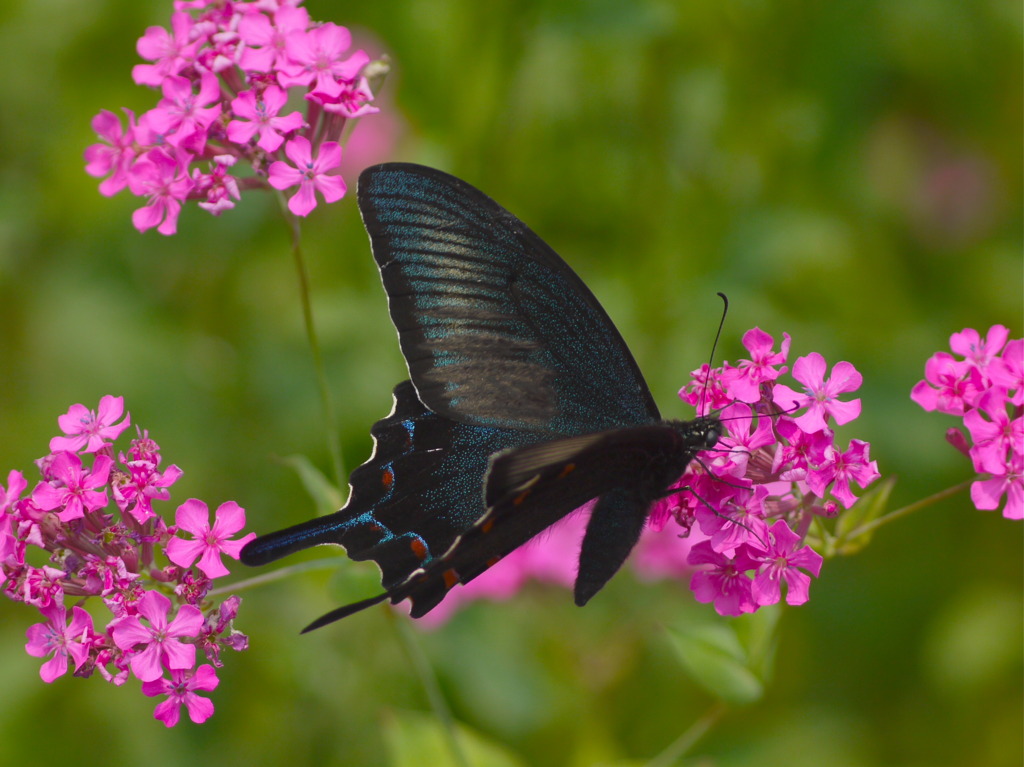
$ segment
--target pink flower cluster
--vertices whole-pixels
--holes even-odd
[[[844,451],[837,446],[830,423],[845,424],[860,416],[860,400],[842,401],[839,396],[859,389],[862,377],[849,362],[836,363],[827,379],[827,365],[819,353],[796,359],[792,376],[803,386],[800,391],[775,381],[784,373],[791,339],[785,334],[780,352],[773,350],[773,338],[756,327],[742,337],[751,358],[712,371],[706,366],[695,372],[692,383],[680,391],[680,397],[703,412],[719,408],[725,434],[716,450],[703,452],[676,484],[680,491],[654,503],[648,525],[629,562],[640,575],[655,578],[691,577],[691,587],[698,601],[711,602],[722,615],[738,615],[780,601],[785,583],[787,603],[798,606],[807,600],[811,575],[818,576],[823,558],[803,542],[817,519],[833,518],[856,502],[853,485],[865,487],[880,477],[875,462],[869,459],[869,443],[853,439]],[[444,602],[421,621],[430,625],[445,621],[460,603],[477,598],[506,599],[533,579],[570,586],[575,578],[579,547],[587,519],[586,513],[574,513],[528,544],[511,553],[469,584],[453,589]]]
[[[76,676],[89,677],[96,671],[110,683],[120,686],[131,674],[142,681],[142,692],[148,696],[166,695],[154,714],[169,727],[177,724],[182,704],[193,721],[200,724],[213,714],[213,704],[196,693],[216,688],[221,649],[245,650],[249,639],[231,626],[241,600],[235,595],[218,604],[208,597],[213,579],[228,574],[220,559],[222,553],[236,559],[241,548],[254,534],[231,540],[245,525],[245,511],[232,501],[218,507],[212,528],[206,504],[192,498],[177,508],[176,524],[170,527],[153,511],[152,502],[170,500],[169,487],[183,474],[175,465],[161,469],[160,447],[143,431],[131,441],[128,453],[115,453],[113,443],[130,424],[121,397],[106,395],[94,412],[77,403],[57,421],[65,435],[52,438],[48,455],[36,462],[43,479],[27,494],[28,483],[21,472],[10,471],[6,486],[0,485],[0,587],[8,598],[36,607],[45,620],[28,628],[26,650],[32,656],[49,659],[40,668],[40,677],[48,683],[65,674],[71,661]],[[103,629],[95,629],[92,616],[80,605],[97,596],[111,616]],[[211,665],[196,666],[196,647],[200,647]]]
[[[780,601],[784,582],[787,604],[800,605],[808,600],[810,575],[818,577],[823,557],[803,542],[817,520],[834,517],[857,502],[851,486],[866,487],[880,476],[866,441],[852,440],[845,451],[838,446],[830,424],[844,425],[860,416],[860,399],[845,401],[838,397],[857,390],[863,379],[850,362],[838,362],[828,378],[826,360],[816,351],[794,361],[792,375],[802,386],[800,391],[776,381],[786,370],[791,338],[785,333],[780,350],[775,352],[773,337],[756,327],[742,336],[750,358],[712,370],[705,366],[694,373],[694,379],[679,395],[702,412],[719,409],[725,433],[716,449],[702,453],[676,484],[682,491],[655,504],[650,524],[659,530],[671,521],[682,529],[690,544],[686,563],[700,568],[690,582],[697,601],[712,602],[721,615],[740,615]]]
[[[1024,339],[1008,340],[1009,329],[1000,325],[990,327],[986,337],[981,337],[977,330],[968,328],[950,337],[950,348],[960,359],[946,352],[937,352],[925,364],[925,378],[913,387],[910,398],[924,409],[961,417],[969,437],[957,428],[948,429],[947,440],[972,460],[975,471],[986,476],[974,482],[971,487],[972,503],[980,510],[995,510],[1005,501],[1003,516],[1010,519],[1024,519]]]
[[[176,1],[170,29],[150,26],[137,44],[138,54],[150,63],[133,67],[134,82],[160,89],[163,97],[156,106],[138,117],[126,108],[127,128],[115,114],[105,109],[93,119],[93,128],[103,141],[85,150],[86,172],[102,180],[99,192],[110,197],[125,188],[148,201],[133,213],[133,225],[142,232],[155,226],[162,235],[175,234],[182,202],[192,199],[214,216],[234,206],[242,188],[299,188],[288,202],[292,214],[306,216],[316,207],[316,191],[330,204],[346,194],[346,185],[337,170],[342,158],[339,140],[347,120],[377,112],[366,74],[369,57],[362,49],[350,53],[351,36],[347,28],[330,23],[312,23],[300,0],[200,0]],[[305,113],[289,108],[289,99],[305,105]],[[243,179],[237,168],[249,168]]]

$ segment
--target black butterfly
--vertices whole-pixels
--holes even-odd
[[[341,543],[353,560],[374,559],[380,566],[385,593],[332,611],[308,626],[309,631],[381,601],[411,599],[413,617],[420,617],[436,606],[456,583],[465,583],[578,507],[597,497],[581,546],[575,603],[583,606],[621,566],[639,538],[651,506],[683,472],[698,451],[715,447],[722,432],[718,419],[709,416],[690,421],[664,421],[627,346],[594,296],[567,264],[526,225],[474,187],[441,171],[411,164],[387,163],[366,169],[359,178],[358,201],[411,378],[395,387],[393,412],[372,427],[375,449],[369,460],[351,473],[348,503],[336,513],[255,539],[242,550],[242,562],[258,566],[315,544]]]

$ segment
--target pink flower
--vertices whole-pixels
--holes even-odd
[[[81,460],[77,454],[65,451],[57,452],[50,466],[50,471],[59,485],[43,482],[37,485],[32,494],[32,500],[41,510],[48,511],[61,507],[58,516],[63,523],[84,516],[85,509],[92,511],[103,508],[107,503],[106,491],[95,490],[107,483],[113,460],[105,455],[97,455],[91,471],[87,473],[83,468]]]
[[[229,155],[218,155],[212,159],[210,173],[205,174],[196,168],[193,173],[193,180],[194,184],[193,195],[205,197],[204,201],[197,203],[199,207],[209,212],[213,215],[219,215],[226,210],[232,209],[235,205],[234,201],[240,199],[239,185],[236,179],[227,172],[235,164],[236,158]]]
[[[171,670],[169,679],[163,677],[145,682],[142,686],[142,693],[147,696],[167,695],[168,699],[158,704],[154,712],[154,717],[169,727],[175,726],[179,721],[181,704],[185,706],[191,720],[198,725],[204,722],[215,712],[211,700],[198,696],[195,691],[211,691],[218,686],[219,681],[212,666],[203,664],[193,671],[187,670]]]
[[[993,361],[988,370],[993,384],[1002,388],[1007,391],[1009,401],[1018,407],[1024,404],[1024,339],[1015,339],[1006,344],[1001,358]]]
[[[183,166],[161,149],[148,151],[133,167],[129,177],[129,186],[133,194],[149,198],[146,206],[135,210],[132,217],[133,224],[140,232],[156,226],[158,232],[164,235],[175,234],[182,202],[187,196],[193,184]]]
[[[952,334],[950,338],[950,346],[952,351],[964,357],[966,361],[982,370],[988,367],[989,363],[998,355],[1003,348],[1009,335],[1009,329],[1001,325],[994,325],[989,329],[987,342],[974,328],[967,328],[960,332]]]
[[[943,413],[961,416],[977,397],[982,386],[981,378],[974,366],[966,362],[955,360],[949,353],[939,352],[927,360],[925,367],[925,379],[916,383],[911,392],[911,399],[928,412],[935,410]]]
[[[975,507],[980,510],[993,510],[998,508],[1005,494],[1006,504],[1003,510],[1003,517],[1014,520],[1024,520],[1024,456],[1014,453],[1004,472],[973,482],[971,486],[971,499]]]
[[[807,602],[810,578],[804,570],[817,577],[824,558],[808,546],[798,547],[802,539],[792,531],[783,520],[778,520],[769,530],[769,536],[764,545],[750,548],[751,559],[760,564],[752,584],[752,595],[755,602],[760,605],[776,604],[781,597],[781,585],[784,581],[787,586],[786,602],[791,605],[799,605]]]
[[[713,603],[717,612],[724,616],[734,616],[755,611],[757,607],[751,596],[751,582],[745,573],[756,565],[741,551],[735,556],[728,556],[715,550],[709,541],[702,541],[693,545],[690,550],[689,561],[691,565],[707,567],[693,574],[690,586],[696,600],[702,603]]]
[[[190,605],[182,605],[174,619],[168,622],[168,614],[172,606],[170,600],[160,592],[148,591],[138,603],[138,614],[121,619],[113,628],[113,640],[122,651],[131,651],[130,664],[132,672],[143,682],[153,681],[162,675],[162,661],[171,670],[191,669],[195,663],[195,645],[181,642],[179,638],[198,637],[203,624],[202,612]],[[146,618],[150,625],[146,627],[141,622],[138,615]],[[145,646],[140,650],[133,649],[140,644]]]
[[[288,206],[292,213],[299,216],[307,216],[317,205],[314,191],[319,191],[329,204],[341,199],[348,190],[342,176],[326,174],[331,170],[338,167],[341,161],[341,146],[336,142],[323,142],[316,160],[312,156],[312,147],[306,138],[299,136],[285,144],[285,153],[295,167],[281,161],[274,162],[270,167],[268,181],[276,189],[283,190],[298,184],[299,191],[289,199]]]
[[[158,133],[167,137],[168,143],[178,149],[194,154],[201,154],[205,146],[209,128],[220,115],[222,107],[219,102],[221,94],[219,81],[215,74],[205,72],[201,75],[199,93],[193,93],[193,83],[185,77],[175,76],[166,78],[162,84],[164,99],[160,101],[157,107],[148,113],[150,127]]]
[[[807,474],[809,487],[822,499],[831,483],[831,494],[840,501],[845,508],[850,508],[857,500],[850,489],[850,483],[855,481],[862,489],[880,477],[877,467],[877,462],[869,460],[869,444],[855,439],[851,441],[849,450],[840,454],[834,449],[830,450],[831,457],[827,464]]]
[[[181,567],[190,567],[196,559],[200,559],[198,567],[208,578],[215,578],[230,574],[219,557],[222,553],[238,560],[240,550],[250,540],[256,537],[252,532],[237,540],[228,540],[245,526],[245,512],[236,502],[230,501],[220,505],[216,511],[214,525],[210,528],[208,506],[201,501],[191,498],[180,506],[176,513],[176,526],[193,534],[196,540],[188,541],[173,537],[167,546],[167,555],[170,560]]]
[[[155,515],[152,509],[152,500],[168,500],[171,496],[167,489],[179,479],[183,472],[176,465],[172,465],[163,472],[158,471],[155,463],[145,460],[125,461],[122,454],[121,461],[129,471],[129,476],[113,486],[114,499],[122,513],[129,513],[138,523],[144,523]]]
[[[192,32],[194,24],[192,17],[187,13],[180,11],[172,14],[171,23],[173,33],[169,33],[165,28],[157,26],[148,27],[143,37],[138,40],[137,51],[141,58],[157,62],[153,64],[141,64],[134,67],[132,73],[133,80],[139,85],[160,86],[166,77],[176,75],[194,61],[198,49],[206,40],[200,35],[193,39]]]
[[[101,398],[97,411],[88,410],[83,404],[72,405],[66,414],[58,417],[58,424],[66,436],[53,438],[50,442],[50,452],[66,451],[77,452],[83,448],[85,453],[94,453],[105,445],[116,440],[130,424],[130,415],[126,415],[122,423],[115,424],[124,411],[124,398],[106,395]]]
[[[278,74],[279,83],[285,87],[314,84],[310,90],[322,92],[329,97],[337,96],[342,87],[340,83],[351,82],[369,61],[368,56],[361,49],[342,61],[341,55],[351,46],[351,36],[347,28],[330,23],[326,23],[307,31],[296,31],[288,34],[286,40],[286,52],[290,63],[281,67]]]
[[[54,656],[40,667],[40,676],[44,682],[50,683],[67,672],[69,656],[73,659],[76,671],[88,658],[90,644],[93,640],[94,634],[91,616],[83,609],[77,606],[72,607],[73,616],[70,624],[66,624],[64,605],[54,601],[39,610],[49,622],[34,624],[28,628],[26,650],[28,654],[34,657]]]
[[[248,90],[238,95],[231,103],[233,113],[239,118],[228,123],[227,134],[231,141],[241,144],[247,144],[258,131],[260,137],[256,145],[268,152],[275,152],[285,140],[281,133],[291,133],[304,125],[304,119],[297,110],[286,116],[278,116],[281,109],[287,104],[287,94],[280,88],[271,84],[261,94],[254,90]]]
[[[128,130],[123,129],[119,117],[107,110],[103,110],[93,118],[91,125],[99,137],[107,142],[90,145],[85,151],[84,156],[87,164],[85,169],[88,174],[98,178],[112,174],[100,183],[98,191],[105,196],[112,196],[125,187],[128,182],[128,170],[136,155],[135,140],[135,115],[131,110],[125,109],[129,123]]]
[[[852,420],[860,414],[861,406],[860,398],[843,403],[836,398],[839,394],[858,390],[863,378],[849,362],[839,362],[833,368],[833,376],[825,382],[827,366],[822,356],[815,351],[806,356],[798,358],[793,367],[793,376],[807,387],[802,395],[785,385],[776,385],[773,391],[774,403],[787,410],[796,407],[810,406],[807,412],[792,418],[804,432],[812,433],[826,428],[826,416],[831,415],[840,426]]]
[[[753,403],[760,399],[760,384],[774,381],[787,369],[781,366],[787,359],[791,343],[791,339],[788,333],[783,333],[782,351],[774,352],[773,347],[774,342],[771,336],[759,328],[755,327],[745,333],[742,339],[743,344],[752,357],[748,360],[741,360],[737,368],[732,369],[733,374],[728,388],[733,397],[742,402]]]
[[[976,471],[1003,474],[1009,453],[1024,446],[1024,417],[1011,418],[1006,407],[1005,391],[993,388],[988,390],[976,401],[976,407],[968,411],[964,416],[964,425],[968,430],[974,444],[970,451]]]
[[[238,32],[240,39],[247,44],[239,62],[242,70],[258,72],[271,72],[289,63],[285,52],[287,36],[293,32],[306,32],[310,22],[308,11],[303,8],[285,5],[274,11],[273,24],[266,15],[252,13],[246,14],[238,24]]]

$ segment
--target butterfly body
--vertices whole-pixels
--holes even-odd
[[[648,388],[624,341],[596,299],[566,263],[523,223],[473,187],[440,171],[408,164],[386,164],[365,170],[359,181],[359,203],[411,378],[395,387],[393,411],[370,430],[376,444],[370,459],[351,474],[349,500],[339,512],[256,539],[241,552],[245,564],[262,564],[315,544],[341,543],[353,560],[374,559],[382,569],[383,595],[335,610],[308,627],[314,628],[380,601],[410,599],[414,618],[435,607],[455,583],[465,583],[563,517],[597,497],[582,546],[575,601],[583,605],[615,573],[637,541],[651,505],[680,476],[699,450],[715,447],[720,431],[717,419],[708,416],[691,422],[662,420]]]

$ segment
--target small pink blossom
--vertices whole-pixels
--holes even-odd
[[[81,459],[77,454],[65,451],[57,452],[49,469],[56,480],[57,484],[42,482],[33,490],[32,500],[41,510],[48,511],[61,508],[57,515],[63,523],[84,516],[85,510],[94,511],[107,505],[107,492],[96,489],[106,485],[113,461],[108,455],[97,455],[91,471],[84,471]]]
[[[1004,518],[1015,520],[1024,520],[1024,456],[1015,453],[1006,468],[1005,472],[977,480],[971,484],[971,499],[975,507],[980,510],[996,510],[1006,496],[1006,503],[1002,513]]]
[[[192,722],[202,725],[214,712],[214,707],[211,701],[196,694],[196,691],[212,691],[218,686],[219,680],[212,666],[203,664],[194,670],[170,670],[170,679],[163,677],[144,682],[142,686],[142,693],[147,696],[167,695],[168,699],[158,704],[154,712],[154,717],[169,727],[175,726],[179,721],[181,704],[185,706]]]
[[[294,32],[305,32],[309,26],[310,20],[308,12],[305,8],[284,5],[273,12],[273,24],[266,15],[253,13],[245,15],[237,26],[240,39],[246,44],[239,63],[244,70],[252,72],[271,72],[289,63],[286,53],[287,36]]]
[[[141,232],[156,226],[158,232],[164,235],[175,234],[182,203],[192,187],[192,182],[182,164],[160,149],[155,149],[146,153],[133,167],[129,176],[129,186],[133,194],[148,198],[147,205],[134,211],[132,218],[133,225]]]
[[[119,423],[115,423],[124,412],[124,398],[119,396],[105,395],[100,400],[97,411],[88,410],[83,404],[72,405],[66,414],[58,417],[58,424],[66,436],[51,438],[50,447],[51,452],[65,451],[76,452],[83,450],[87,453],[94,453],[105,445],[116,440],[130,424],[130,414],[126,414],[124,420]]]
[[[91,125],[99,137],[107,142],[90,145],[85,151],[86,171],[89,175],[99,178],[110,175],[99,184],[99,192],[105,196],[112,196],[128,185],[128,171],[136,155],[135,138],[135,115],[131,110],[125,109],[129,123],[128,130],[124,129],[119,118],[108,110],[103,110],[93,118]]]
[[[167,137],[167,142],[177,149],[200,155],[205,147],[209,128],[220,115],[222,107],[219,102],[221,95],[219,80],[213,73],[206,72],[201,75],[198,93],[193,93],[193,84],[188,78],[177,76],[166,78],[162,84],[164,99],[148,114],[150,126],[158,133]]]
[[[89,645],[93,638],[93,626],[91,616],[79,606],[72,607],[72,618],[70,625],[66,623],[65,609],[63,604],[53,601],[48,605],[39,609],[48,622],[31,625],[27,631],[28,642],[25,647],[28,654],[35,657],[54,656],[40,667],[40,676],[44,682],[50,683],[67,672],[69,655],[78,670],[88,658]]]
[[[850,489],[850,482],[856,482],[862,489],[880,477],[876,462],[869,459],[869,444],[859,440],[851,440],[850,449],[843,453],[839,453],[833,448],[830,452],[831,458],[825,466],[808,473],[808,482],[812,490],[820,497],[824,497],[828,486],[832,483],[831,494],[840,501],[845,508],[850,508],[857,500]]]
[[[331,23],[326,23],[307,31],[296,31],[288,34],[286,40],[286,51],[289,63],[279,69],[278,78],[281,86],[310,85],[312,91],[319,91],[330,97],[336,96],[342,88],[341,83],[351,82],[370,60],[361,49],[344,60],[341,55],[351,46],[351,36],[347,28]]]
[[[198,49],[206,40],[202,37],[193,38],[192,31],[194,23],[192,17],[187,13],[179,11],[172,14],[171,21],[172,32],[158,26],[148,27],[143,37],[138,40],[137,51],[141,58],[156,62],[155,64],[141,64],[134,67],[132,73],[134,81],[141,85],[159,86],[167,77],[176,75],[194,61]]]
[[[270,85],[260,93],[255,90],[248,90],[238,95],[230,104],[236,118],[227,124],[227,135],[231,141],[241,144],[247,144],[258,131],[259,135],[258,146],[268,152],[275,152],[285,140],[281,133],[288,134],[304,126],[304,119],[298,110],[284,116],[279,116],[279,112],[287,104],[287,95],[284,90],[274,85]]]
[[[745,572],[755,566],[742,551],[733,556],[729,556],[716,551],[709,541],[702,541],[693,545],[690,550],[689,561],[692,566],[705,567],[693,574],[691,581],[691,588],[697,601],[703,603],[713,603],[717,612],[724,616],[735,616],[755,611],[757,607],[751,596],[751,581]]]
[[[862,383],[862,375],[848,362],[839,362],[833,367],[832,378],[825,380],[827,366],[823,357],[815,351],[806,356],[798,358],[793,367],[793,377],[806,386],[804,393],[798,393],[786,385],[776,385],[773,393],[775,404],[786,410],[796,407],[809,406],[807,412],[792,418],[804,432],[812,433],[826,428],[826,416],[832,416],[839,425],[845,424],[859,416],[861,408],[861,399],[844,402],[837,399],[839,394],[856,391]]]
[[[283,190],[298,184],[300,190],[289,199],[288,208],[297,216],[307,216],[317,205],[314,192],[319,190],[328,204],[341,199],[348,190],[342,176],[326,174],[340,165],[342,152],[339,143],[330,141],[323,143],[316,158],[312,158],[312,147],[306,138],[299,136],[285,144],[285,153],[295,167],[279,160],[270,166],[268,181],[276,189]]]
[[[177,466],[172,465],[162,472],[158,471],[155,463],[145,460],[125,461],[122,455],[122,463],[129,471],[129,475],[113,486],[114,499],[122,513],[128,513],[141,524],[155,516],[151,505],[154,500],[168,500],[171,496],[167,489],[179,479],[183,472]]]
[[[148,591],[138,603],[138,614],[121,619],[113,628],[113,640],[122,651],[131,651],[130,664],[133,674],[144,682],[155,680],[162,675],[162,662],[171,670],[191,669],[195,663],[195,645],[183,643],[180,639],[197,637],[203,625],[202,612],[190,605],[182,605],[173,621],[168,621],[168,614],[172,606],[171,601],[160,592]],[[138,616],[145,618],[150,625],[144,626]],[[139,645],[145,645],[141,650],[134,650]]]
[[[179,538],[172,538],[167,547],[168,559],[182,567],[189,567],[199,557],[199,568],[208,578],[218,578],[230,573],[221,560],[221,553],[237,560],[243,546],[255,537],[255,533],[250,533],[237,540],[229,539],[245,526],[245,512],[236,502],[230,501],[220,505],[217,510],[212,528],[209,523],[209,512],[206,504],[196,499],[190,499],[180,506],[176,513],[176,527],[193,534],[195,540],[189,541]]]
[[[1009,329],[1001,325],[995,325],[990,328],[986,338],[981,336],[976,329],[967,328],[960,332],[952,334],[950,338],[950,346],[953,352],[964,357],[967,362],[982,370],[986,369],[992,360],[1002,351],[1009,335]]]
[[[973,403],[979,394],[983,383],[975,368],[967,362],[957,361],[948,353],[938,352],[925,363],[925,379],[916,383],[911,392],[911,399],[926,410],[961,416]]]
[[[779,519],[769,530],[768,540],[761,546],[752,548],[749,556],[760,565],[752,583],[752,595],[755,602],[760,605],[776,604],[781,598],[781,585],[784,581],[787,586],[786,602],[791,605],[800,605],[807,601],[810,582],[808,572],[817,578],[824,558],[808,546],[799,546],[801,538],[789,528],[785,521]]]

